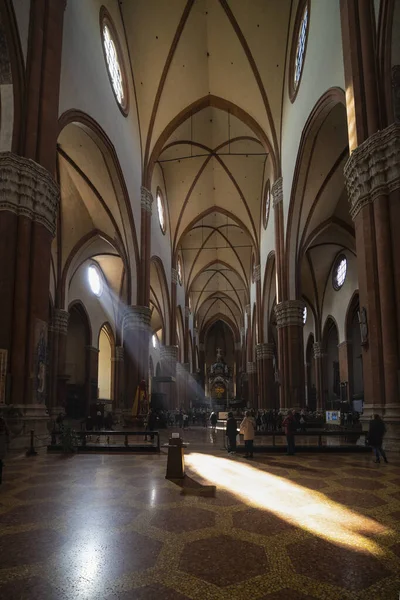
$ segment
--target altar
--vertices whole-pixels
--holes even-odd
[[[208,388],[211,399],[214,403],[222,404],[226,404],[233,394],[233,388],[232,371],[226,363],[223,357],[222,350],[218,347],[217,352],[216,362],[212,364],[208,372]]]

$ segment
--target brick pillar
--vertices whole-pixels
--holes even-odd
[[[259,380],[259,387],[260,409],[271,409],[276,408],[276,392],[274,370],[274,365],[275,345],[270,343],[264,343],[256,345],[257,362],[258,372],[261,373],[261,385]]]
[[[257,371],[257,367],[255,362],[247,362],[248,386],[248,400],[250,407],[256,409],[258,408],[257,401],[256,389]]]
[[[359,283],[363,370],[365,395],[364,416],[368,418],[374,411],[383,414],[387,423],[393,425],[387,435],[393,439],[393,445],[400,446],[399,355],[400,286],[396,276],[400,271],[400,261],[397,251],[395,230],[398,224],[393,217],[398,206],[400,190],[400,124],[396,123],[373,135],[354,150],[345,167],[345,175],[349,198],[351,214],[355,224]]]
[[[125,384],[124,386],[125,378],[125,373],[124,350],[123,346],[115,346],[115,354],[112,359],[114,368],[113,405],[114,413],[118,416],[120,415],[125,404],[124,400]]]
[[[48,361],[48,316],[51,243],[55,233],[59,196],[58,187],[49,172],[34,161],[7,152],[0,154],[0,348],[7,351],[7,382],[10,393],[7,401],[17,407],[31,423],[28,427],[35,425],[35,419],[46,418],[46,403],[49,393],[46,384],[49,380],[46,373]]]
[[[160,346],[161,371],[163,376],[169,376],[176,379],[177,373],[177,368],[178,346],[174,345],[174,346]],[[177,387],[176,383],[172,382],[173,383],[163,384],[165,392],[167,396],[168,410],[174,410],[179,407],[179,400],[177,396]]]
[[[278,336],[279,353],[283,361],[283,369],[280,362],[280,408],[301,408],[305,406],[304,352],[303,333],[303,320],[304,302],[297,300],[282,301],[274,307],[277,320]]]
[[[151,309],[146,306],[129,306],[126,309],[123,319],[122,330],[123,328],[123,344],[126,367],[125,371],[126,379],[126,392],[124,406],[119,408],[127,410],[132,409],[137,387],[141,380],[148,381],[148,371]]]
[[[353,392],[352,387],[352,372],[353,366],[352,343],[348,341],[344,341],[338,345],[339,368],[340,380],[341,385],[347,383],[347,397],[346,399],[350,402],[352,399]]]

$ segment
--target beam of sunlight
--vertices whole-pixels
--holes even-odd
[[[384,550],[369,536],[389,534],[388,528],[333,501],[323,494],[306,488],[286,479],[244,464],[227,459],[192,452],[186,458],[187,465],[200,476],[233,494],[246,503],[257,508],[269,511],[280,518],[317,536],[344,547],[361,552],[382,555]]]

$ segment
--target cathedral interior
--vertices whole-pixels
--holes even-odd
[[[400,223],[400,0],[0,0],[0,479],[0,597],[9,600],[247,599],[262,600],[396,600],[400,592],[400,241],[395,226]],[[46,453],[61,430],[87,442],[88,418],[106,432],[106,415],[115,433],[104,445],[125,434],[125,451],[155,412],[164,415],[168,426],[157,434],[158,451]],[[286,416],[292,411],[316,422],[346,414],[358,428],[353,447],[324,423],[316,445],[304,427],[297,433],[304,450],[288,458],[283,452],[284,434],[262,425],[261,415]],[[254,462],[227,453],[224,418],[231,409],[240,420],[249,409],[255,419]],[[186,477],[181,483],[164,478],[173,432],[185,440]],[[382,420],[388,463],[375,464],[365,445],[375,414]],[[173,416],[190,415],[189,427],[182,433]],[[207,419],[212,410],[224,416],[212,430]],[[201,487],[216,486],[215,497],[202,496]]]

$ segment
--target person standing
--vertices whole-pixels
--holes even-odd
[[[236,454],[236,440],[238,431],[237,430],[237,424],[232,412],[229,412],[227,421],[226,426],[226,435],[228,439],[228,454]]]
[[[388,463],[387,457],[385,452],[382,447],[383,442],[383,438],[386,432],[386,428],[384,423],[379,414],[374,414],[369,426],[369,430],[368,439],[370,445],[373,449],[375,453],[376,458],[375,462],[380,464],[380,454],[386,463]]]
[[[251,412],[246,410],[245,417],[240,425],[240,434],[243,434],[244,438],[246,454],[245,452],[245,458],[253,458],[253,448],[255,433],[255,424],[254,420],[251,416]]]
[[[293,456],[295,453],[295,443],[294,434],[296,429],[296,425],[292,410],[289,410],[286,417],[283,421],[282,425],[285,431],[287,442],[287,455]]]
[[[212,412],[210,416],[210,420],[213,432],[214,431],[215,431],[217,425],[218,419],[218,417],[216,413],[214,412]]]

